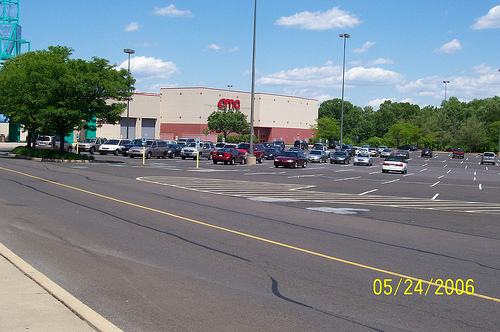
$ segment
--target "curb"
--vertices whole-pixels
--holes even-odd
[[[26,262],[0,243],[0,256],[2,256],[28,277],[50,294],[52,296],[65,306],[73,313],[92,327],[98,331],[123,331],[120,329],[72,295],[67,291],[55,283]]]

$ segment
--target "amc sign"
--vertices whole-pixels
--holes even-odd
[[[217,108],[222,109],[225,107],[227,107],[227,109],[235,109],[239,110],[241,106],[240,100],[226,99],[223,99],[225,98],[219,100]]]

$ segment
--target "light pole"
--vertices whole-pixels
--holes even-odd
[[[345,69],[346,39],[351,37],[350,36],[349,34],[344,33],[339,35],[340,38],[343,38],[344,42],[343,49],[343,62],[342,83],[342,94],[341,115],[341,125],[340,142],[340,146],[342,149],[343,129],[343,123],[344,103],[344,94],[345,74]]]
[[[129,120],[130,102],[130,98],[127,102],[127,120],[126,118],[127,124],[126,139],[130,138],[129,137]],[[129,49],[124,49],[124,53],[127,53],[128,55],[128,73],[130,77],[130,60],[131,54],[135,54],[135,50]]]
[[[255,158],[253,154],[253,135],[254,127],[253,123],[254,121],[254,117],[255,81],[255,64],[256,42],[256,26],[257,4],[257,0],[255,0],[254,5],[254,15],[253,38],[253,47],[252,68],[252,72],[251,95],[251,101],[250,124],[250,149],[249,153],[247,157],[247,164],[255,164],[256,162]]]
[[[446,91],[447,93],[447,84],[451,82],[448,82],[450,81],[444,80],[443,81],[445,87],[444,104],[444,117],[446,121],[446,107],[447,95]]]

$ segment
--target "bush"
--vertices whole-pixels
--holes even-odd
[[[61,153],[56,150],[43,150],[31,149],[25,146],[20,146],[13,149],[12,153],[25,156],[37,158],[48,159],[74,160],[94,160],[94,156],[83,155],[67,152]]]

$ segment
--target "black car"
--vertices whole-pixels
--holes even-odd
[[[168,149],[167,156],[168,158],[172,158],[179,157],[181,154],[182,146],[177,144],[169,144]]]
[[[428,157],[432,158],[433,154],[432,150],[426,148],[421,151],[421,157]]]
[[[417,147],[412,145],[403,145],[398,147],[399,150],[403,150],[416,151],[417,149]]]
[[[280,148],[274,147],[268,147],[270,148],[266,148],[264,153],[263,158],[267,159],[268,160],[274,160],[275,157],[279,156],[282,152]]]
[[[348,151],[336,151],[331,155],[330,160],[330,162],[331,164],[336,163],[340,163],[349,164],[350,162],[351,157]]]
[[[308,150],[308,143],[306,141],[302,140],[296,140],[294,144],[294,147],[299,147],[303,150]]]
[[[124,156],[128,156],[128,151],[131,147],[136,146],[142,146],[142,139],[140,138],[138,139],[133,139],[130,143],[124,144],[122,151],[122,155]]]

